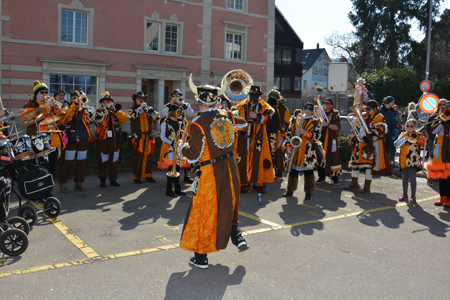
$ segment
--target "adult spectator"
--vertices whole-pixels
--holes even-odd
[[[392,96],[388,96],[382,100],[386,102],[380,108],[380,113],[384,116],[385,122],[388,128],[387,132],[384,137],[385,139],[385,149],[392,157],[395,153],[395,149],[393,139],[395,139],[396,119],[396,111],[392,108],[395,104],[395,100]]]

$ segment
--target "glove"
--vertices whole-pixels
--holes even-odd
[[[360,127],[359,134],[360,139],[363,139],[366,135],[365,131],[361,128]]]

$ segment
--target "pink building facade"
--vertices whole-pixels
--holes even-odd
[[[230,70],[239,68],[248,72],[253,78],[256,85],[262,85],[265,92],[273,87],[274,73],[275,0],[135,0],[131,1],[115,0],[0,0],[0,93],[6,108],[18,108],[24,105],[32,92],[33,80],[40,80],[49,85],[51,93],[60,89],[70,92],[75,89],[85,91],[93,106],[97,107],[100,94],[106,90],[125,108],[130,107],[132,94],[142,89],[148,96],[148,103],[160,111],[174,89],[180,88],[188,102],[195,103],[194,98],[188,87],[188,76],[192,73],[196,85],[203,84],[220,85],[222,77]]]

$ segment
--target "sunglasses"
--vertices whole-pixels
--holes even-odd
[[[369,110],[369,107],[363,107],[364,110]]]
[[[78,98],[78,96],[75,96],[71,97],[71,100],[74,100]]]
[[[412,125],[406,125],[406,128],[414,128],[416,126]]]
[[[178,94],[172,94],[172,97],[180,97],[182,95]]]
[[[40,94],[48,94],[48,91],[40,91]]]
[[[325,101],[324,105],[331,106],[333,104],[326,102]]]
[[[142,97],[137,97],[136,100],[143,101],[144,101],[144,98]]]

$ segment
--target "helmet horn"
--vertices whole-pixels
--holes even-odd
[[[192,72],[189,77],[189,86],[191,90],[194,94],[198,96],[198,93],[197,86],[193,83],[192,78]]]

